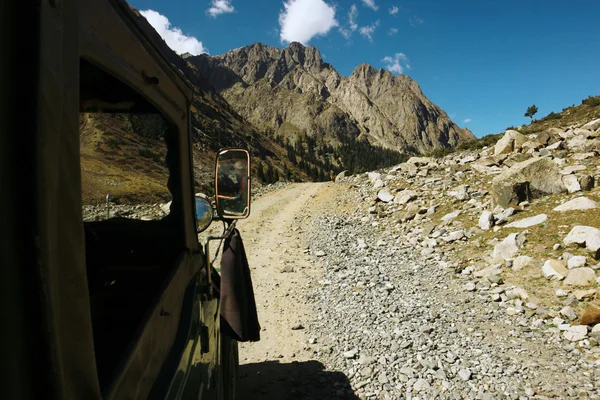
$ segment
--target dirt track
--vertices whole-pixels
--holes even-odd
[[[263,398],[261,399],[329,398],[336,397],[333,383],[346,378],[340,373],[326,372],[308,345],[309,338],[303,329],[292,330],[293,325],[305,323],[312,318],[310,309],[303,298],[306,289],[320,278],[320,267],[311,261],[302,240],[302,233],[313,218],[328,205],[342,187],[331,184],[304,183],[292,185],[285,189],[272,192],[258,199],[252,206],[251,217],[239,224],[251,268],[260,323],[262,328],[260,342],[240,344],[240,400]]]

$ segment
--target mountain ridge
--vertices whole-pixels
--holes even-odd
[[[193,65],[204,78],[205,82],[226,99],[235,110],[254,125],[269,128],[280,134],[279,129],[286,122],[293,125],[297,131],[324,138],[326,142],[335,143],[340,140],[337,133],[344,127],[352,126],[351,132],[358,131],[359,137],[368,139],[372,144],[407,153],[426,153],[434,149],[453,147],[476,138],[469,130],[459,128],[442,109],[431,102],[423,93],[418,83],[406,75],[395,75],[384,69],[377,69],[366,63],[359,64],[348,77],[344,77],[330,64],[323,61],[320,51],[314,47],[293,42],[283,49],[258,43],[238,48],[218,56],[183,56],[189,65]]]

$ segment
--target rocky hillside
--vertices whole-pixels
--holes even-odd
[[[553,331],[574,347],[598,360],[600,337],[600,174],[600,119],[526,134],[510,129],[493,145],[479,150],[463,151],[440,158],[415,157],[391,169],[350,177],[338,176],[337,182],[352,182],[362,195],[365,205],[364,220],[397,238],[422,256],[454,269],[465,281],[464,288],[518,320],[519,325]]]
[[[204,84],[210,85],[227,100],[236,111],[256,126],[282,136],[293,145],[304,133],[335,147],[348,138],[367,138],[372,145],[380,146],[407,153],[425,153],[437,148],[450,148],[473,139],[472,133],[455,125],[442,110],[426,98],[415,81],[405,75],[396,76],[382,69],[378,70],[366,64],[360,64],[349,77],[343,77],[329,64],[324,62],[318,50],[312,46],[307,47],[295,42],[283,49],[264,45],[259,43],[233,50],[221,56],[188,56],[184,58],[202,75]]]

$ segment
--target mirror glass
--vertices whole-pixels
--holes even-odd
[[[211,204],[208,200],[200,196],[196,196],[195,199],[196,216],[197,222],[197,229],[199,233],[203,231],[210,226],[213,218],[213,212]]]
[[[250,179],[249,175],[250,167],[250,157],[248,151],[241,149],[224,149],[219,152],[216,164],[216,199],[217,211],[219,215],[226,218],[237,219],[248,217],[250,212]]]

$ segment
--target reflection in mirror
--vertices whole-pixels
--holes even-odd
[[[195,200],[196,215],[197,225],[197,229],[198,233],[203,231],[210,226],[213,218],[213,211],[211,203],[205,198],[198,195],[196,195]]]
[[[226,149],[220,151],[217,158],[216,173],[216,196],[217,210],[220,215],[227,218],[237,219],[249,217],[250,209],[250,179],[249,175],[250,167],[250,159],[249,154],[246,150],[238,149]]]

